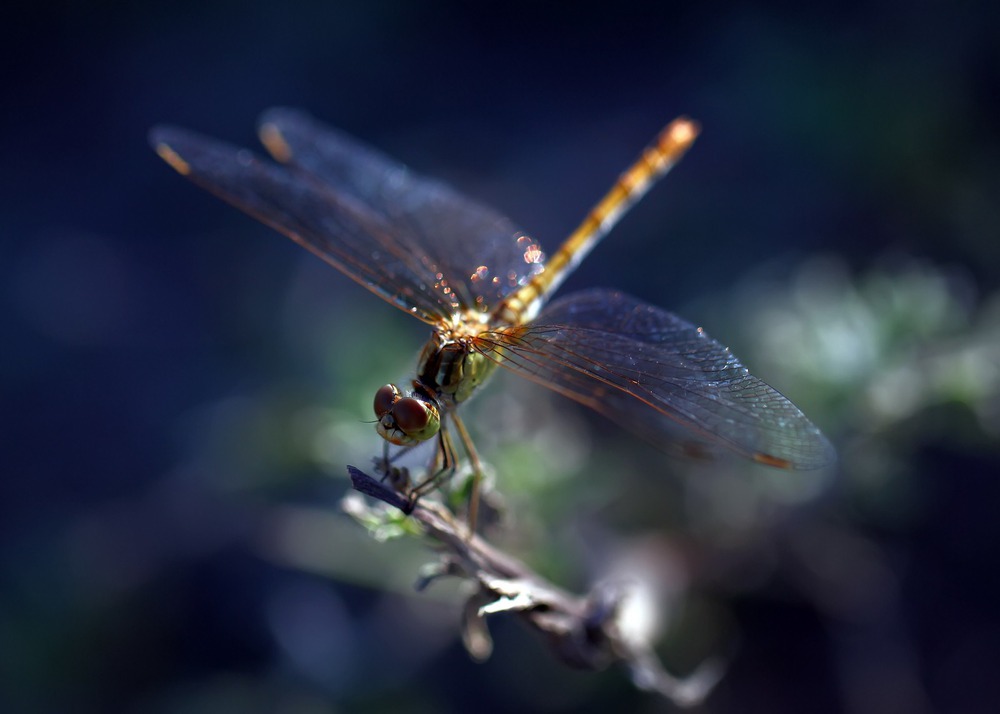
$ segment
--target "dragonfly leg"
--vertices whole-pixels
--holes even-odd
[[[381,473],[381,481],[387,481],[397,491],[404,494],[409,491],[410,481],[409,468],[393,466],[393,462],[409,451],[411,447],[405,447],[391,455],[390,444],[387,440],[383,445],[383,453],[380,459],[375,457],[376,471]]]
[[[408,495],[411,510],[422,496],[436,489],[454,474],[458,461],[454,444],[449,430],[442,427],[438,433],[438,447],[425,479],[411,488]],[[467,521],[469,538],[475,533],[480,503],[480,491],[483,474],[483,466],[469,433],[461,419],[455,414],[450,415],[469,460],[472,471],[472,478]]]
[[[480,500],[480,489],[483,473],[482,463],[472,440],[462,421],[457,415],[453,414],[452,417],[466,452],[469,458],[472,469],[472,486],[469,498],[468,525],[469,538],[475,532]]]
[[[453,443],[450,435],[446,428],[441,428],[438,433],[438,447],[428,470],[428,476],[410,490],[409,495],[411,509],[422,496],[436,489],[455,472],[457,460]]]

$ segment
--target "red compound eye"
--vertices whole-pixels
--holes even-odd
[[[431,420],[431,414],[427,406],[421,401],[415,398],[408,397],[399,399],[393,406],[392,414],[398,428],[407,434],[415,434],[425,429]]]
[[[379,419],[392,410],[393,405],[399,398],[399,390],[393,385],[387,384],[377,390],[374,400],[374,412]]]

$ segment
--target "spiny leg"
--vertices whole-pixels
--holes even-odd
[[[468,456],[472,470],[472,486],[469,498],[468,527],[468,535],[470,539],[475,532],[479,507],[481,482],[483,477],[483,466],[473,442],[462,420],[453,413],[452,417],[457,431]]]
[[[439,441],[434,458],[428,470],[429,474],[425,479],[410,490],[409,497],[411,508],[415,506],[420,497],[438,488],[443,481],[452,476],[457,467],[458,461],[454,445],[449,431],[443,425],[439,433]],[[469,539],[475,532],[479,508],[481,484],[483,476],[483,465],[469,433],[460,417],[452,412],[451,417],[468,458],[472,471],[472,481],[469,499],[469,508],[467,522]]]
[[[383,444],[383,453],[381,459],[375,457],[376,470],[381,473],[381,481],[388,480],[391,486],[400,493],[406,493],[409,489],[409,468],[393,466],[393,462],[397,460],[413,449],[414,445],[406,446],[399,449],[394,453],[390,453],[391,449],[390,442],[386,441]]]
[[[457,465],[457,459],[453,443],[450,434],[443,423],[438,433],[438,445],[433,459],[428,469],[428,474],[425,479],[411,489],[409,493],[410,507],[415,506],[420,497],[438,488],[440,484],[454,473]]]

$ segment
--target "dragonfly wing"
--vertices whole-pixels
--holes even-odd
[[[607,416],[666,449],[676,449],[693,456],[709,456],[723,447],[762,463],[782,468],[813,469],[830,464],[834,457],[833,448],[819,430],[789,400],[749,372],[731,352],[700,329],[670,313],[615,291],[591,290],[570,295],[547,306],[533,324],[511,327],[481,336],[482,350],[503,358],[501,363]]]
[[[157,126],[150,134],[150,141],[161,156],[177,170],[195,183],[291,238],[384,299],[431,324],[452,314],[457,306],[454,295],[437,281],[432,270],[400,240],[396,228],[351,195],[330,187],[306,172],[259,159],[251,152],[177,128]]]
[[[414,255],[423,256],[428,271],[453,290],[462,307],[485,312],[541,271],[544,257],[538,245],[501,214],[458,193],[442,182],[422,177],[376,150],[296,110],[277,108],[264,113],[258,125],[262,141],[277,160],[296,166],[317,177],[339,194],[352,196],[393,227],[396,239]]]

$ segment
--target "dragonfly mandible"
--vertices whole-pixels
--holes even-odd
[[[430,471],[441,474],[457,462],[448,427],[453,424],[478,474],[478,456],[456,408],[471,397],[500,365],[599,412],[668,451],[704,458],[727,450],[772,467],[810,470],[831,464],[835,453],[826,438],[790,401],[748,371],[730,351],[694,325],[666,311],[614,290],[590,289],[549,302],[549,298],[623,213],[684,155],[700,130],[695,122],[681,117],[666,126],[558,249],[547,257],[540,244],[502,215],[435,180],[422,177],[374,149],[295,110],[279,108],[265,112],[259,123],[259,137],[275,161],[263,160],[250,152],[179,128],[155,127],[149,137],[160,157],[187,178],[287,236],[380,297],[429,325],[433,332],[421,354],[413,382],[405,387],[389,384],[378,389],[374,402],[378,433],[390,443],[408,446],[434,439],[440,441]]]

